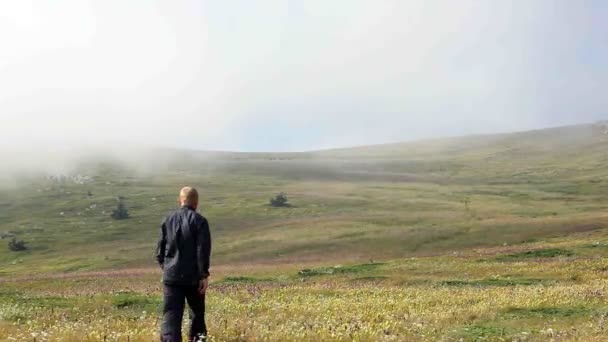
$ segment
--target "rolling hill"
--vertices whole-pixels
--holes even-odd
[[[358,262],[458,252],[480,247],[507,246],[591,231],[602,231],[608,224],[608,124],[598,123],[509,134],[471,136],[415,142],[298,153],[252,153],[208,152],[164,149],[90,153],[59,173],[49,173],[42,164],[10,180],[10,186],[0,187],[0,277],[40,273],[87,271],[107,269],[153,267],[152,255],[161,217],[175,206],[177,190],[187,184],[196,186],[202,193],[202,212],[210,219],[214,240],[213,265],[282,264],[332,262]],[[130,219],[114,221],[110,216],[120,196],[129,208]],[[292,205],[288,208],[271,208],[267,200],[280,192],[286,192]],[[7,249],[7,241],[13,237],[26,242],[29,250],[16,252]]]

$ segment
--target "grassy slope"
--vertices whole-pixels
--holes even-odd
[[[160,285],[158,270],[152,268],[151,256],[160,216],[174,206],[176,188],[191,183],[203,190],[203,211],[212,222],[214,241],[214,266],[207,321],[214,340],[333,341],[546,341],[606,341],[607,301],[608,212],[607,137],[591,125],[506,135],[472,137],[297,154],[203,154],[182,151],[171,160],[159,152],[157,163],[164,166],[146,174],[114,166],[83,165],[78,172],[97,176],[89,185],[61,184],[39,179],[21,180],[20,187],[31,191],[6,190],[0,193],[0,232],[12,231],[32,247],[26,252],[10,252],[0,245],[0,340],[89,340],[148,341],[157,338]],[[118,196],[125,196],[133,217],[118,222],[108,218]],[[286,190],[295,207],[275,210],[266,206],[269,196]],[[184,165],[183,159],[195,155],[194,161]]]
[[[343,261],[379,260],[418,254],[429,254],[472,247],[512,244],[582,231],[604,228],[608,221],[608,179],[605,173],[608,162],[608,137],[590,125],[504,135],[470,137],[307,153],[274,154],[181,152],[171,160],[159,158],[159,169],[145,173],[109,164],[83,164],[76,173],[95,176],[90,184],[61,183],[40,179],[21,180],[18,187],[28,191],[4,190],[0,193],[0,232],[12,232],[29,243],[30,251],[17,253],[0,246],[0,274],[8,275],[27,272],[91,270],[101,268],[150,265],[159,219],[174,206],[176,189],[185,184],[193,184],[202,190],[202,210],[211,221],[215,244],[214,259],[216,265],[250,262]],[[132,218],[122,221],[114,221],[108,216],[116,204],[116,196],[125,196]],[[267,206],[268,198],[280,191],[286,191],[295,207],[275,210]]]
[[[608,286],[605,276],[608,269],[605,259],[608,254],[608,234],[602,230],[539,242],[485,249],[476,249],[443,256],[411,258],[342,266],[308,267],[293,265],[221,266],[216,269],[208,298],[207,320],[213,341],[547,341],[605,341],[608,304],[605,296]],[[0,340],[30,340],[34,338],[53,341],[148,341],[156,339],[159,327],[160,285],[157,272],[143,269],[121,272],[111,271],[38,278],[32,277],[0,282]]]

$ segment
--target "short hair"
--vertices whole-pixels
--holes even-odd
[[[191,187],[184,187],[180,190],[179,199],[181,203],[182,201],[184,205],[193,205],[198,204],[199,199],[199,195],[197,190],[195,188]]]

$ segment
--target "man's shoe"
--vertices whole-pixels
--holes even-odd
[[[189,342],[202,342],[206,341],[207,337],[206,335],[201,334],[201,335],[189,338]]]

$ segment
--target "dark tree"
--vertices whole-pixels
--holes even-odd
[[[284,193],[282,192],[275,197],[270,199],[270,205],[273,207],[288,207],[289,205],[287,195]]]
[[[21,240],[17,240],[17,239],[13,237],[8,243],[8,246],[11,251],[23,251],[27,249],[26,244],[25,242]]]
[[[116,208],[113,212],[111,216],[113,218],[117,220],[120,220],[129,218],[129,213],[127,208],[122,200],[119,200]]]

